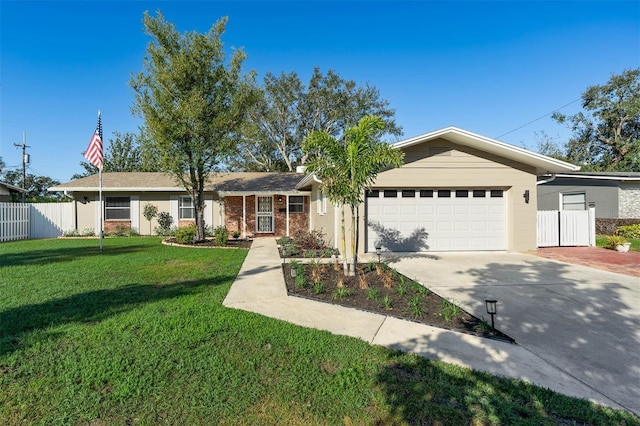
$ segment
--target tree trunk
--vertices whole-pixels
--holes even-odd
[[[206,236],[205,233],[204,208],[205,206],[203,193],[202,191],[198,191],[193,198],[195,212],[196,230],[196,234],[195,241],[204,241]]]
[[[349,272],[349,276],[355,276],[357,263],[357,254],[355,250],[356,238],[356,214],[355,210],[353,206],[351,206],[351,246],[352,262],[353,262],[351,270]]]
[[[343,268],[343,273],[346,277],[348,274],[348,265],[346,249],[346,231],[344,211],[344,204],[341,209],[341,242],[342,246]]]

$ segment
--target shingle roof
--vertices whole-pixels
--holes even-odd
[[[304,176],[296,173],[257,172],[235,172],[233,173],[217,173],[210,176],[205,190],[229,193],[244,192],[294,192],[296,185]],[[185,191],[172,175],[156,172],[115,172],[102,174],[102,185],[103,191],[166,192]],[[49,188],[50,191],[99,191],[99,175],[96,174]]]

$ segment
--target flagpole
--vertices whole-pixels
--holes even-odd
[[[103,217],[104,211],[102,199],[102,168],[99,168],[99,197],[100,219],[100,241],[99,248],[101,254],[103,250],[103,238],[104,234]]]

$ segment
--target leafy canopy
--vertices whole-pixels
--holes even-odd
[[[584,111],[568,116],[556,112],[553,117],[556,121],[567,124],[574,134],[564,148],[564,159],[583,166],[583,170],[600,171],[631,171],[640,172],[640,68],[625,71],[619,75],[613,75],[606,84],[590,86],[582,95],[582,104]]]
[[[143,20],[145,31],[153,39],[148,45],[143,64],[143,71],[132,76],[130,83],[136,93],[133,111],[144,118],[148,143],[158,155],[161,170],[171,173],[185,188],[193,200],[196,213],[197,239],[204,239],[204,187],[210,174],[216,171],[223,158],[234,152],[238,132],[245,119],[246,111],[255,101],[254,74],[241,75],[241,68],[246,55],[241,49],[235,50],[227,62],[221,39],[226,27],[227,17],[220,19],[204,34],[193,32],[179,33],[173,24],[166,21],[159,10],[155,18],[145,12]]]

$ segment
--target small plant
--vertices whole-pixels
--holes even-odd
[[[299,272],[296,276],[295,281],[295,285],[296,287],[301,289],[306,287],[306,281],[304,275],[303,275],[300,273]]]
[[[388,271],[384,274],[383,279],[383,283],[384,287],[389,289],[393,287],[392,286],[394,281],[394,276],[392,272]]]
[[[176,242],[180,244],[193,244],[196,236],[196,228],[195,224],[191,224],[187,226],[179,228],[176,232],[175,235]]]
[[[283,247],[288,244],[293,243],[293,239],[287,236],[284,236],[276,240],[276,243],[282,247]]]
[[[440,311],[440,315],[445,319],[445,321],[449,322],[453,319],[461,315],[462,311],[458,306],[446,300],[442,300],[442,307]]]
[[[370,261],[366,264],[365,269],[371,272],[377,269],[376,268],[377,263],[373,261]]]
[[[234,232],[233,230],[232,236],[235,240],[239,240],[238,239],[241,235],[240,231],[236,230]]]
[[[367,295],[368,299],[373,300],[378,300],[380,293],[379,295],[379,290],[376,288],[369,288],[367,292]]]
[[[389,297],[391,296],[386,295],[383,299],[383,304],[385,309],[390,310],[392,309],[392,299]]]
[[[420,298],[417,294],[416,296],[412,297],[410,301],[409,302],[411,315],[415,318],[417,318],[421,317],[424,313],[421,302]]]
[[[312,280],[315,284],[316,283],[320,281],[324,272],[324,267],[317,261],[311,264],[311,272]]]
[[[219,226],[214,229],[213,236],[215,245],[220,246],[225,246],[227,243],[229,234],[227,228],[224,226]]]
[[[303,256],[303,257],[308,258],[314,258],[318,257],[317,251],[315,250],[305,250]]]
[[[87,228],[82,231],[82,236],[91,237],[96,235],[94,229],[92,228]]]
[[[400,296],[404,296],[407,292],[407,288],[405,285],[401,284],[397,286],[397,291]]]
[[[425,287],[416,281],[413,281],[412,283],[412,287],[419,295],[423,296],[427,296],[429,292],[429,290]]]
[[[157,217],[158,217],[157,221],[161,231],[165,233],[165,235],[168,235],[168,231],[170,231],[173,220],[172,216],[167,212],[160,212]]]
[[[63,232],[63,236],[68,237],[72,237],[79,236],[79,232],[75,229],[71,229]]]
[[[361,289],[368,289],[369,287],[366,277],[364,273],[360,273],[358,277],[359,287]]]
[[[333,294],[333,298],[336,299],[344,299],[344,298],[349,296],[352,294],[351,290],[347,287],[340,287],[335,290]]]
[[[322,231],[312,230],[311,231],[303,232],[298,233],[294,238],[297,245],[302,249],[308,250],[312,250],[321,249],[325,247],[324,240],[325,242],[325,235]]]
[[[491,331],[491,327],[487,321],[485,320],[484,315],[483,317],[479,324],[475,326],[475,331],[479,332],[483,334],[489,334]]]
[[[149,229],[151,233],[151,220],[158,215],[158,207],[152,204],[148,203],[146,203],[143,210],[143,216],[146,218],[149,223]]]
[[[618,245],[623,245],[628,242],[627,241],[623,236],[619,235],[612,235],[607,238],[607,247],[615,250]]]
[[[288,244],[283,245],[283,255],[286,257],[290,257],[295,256],[299,254],[299,250],[295,244],[291,243],[286,243]]]
[[[319,281],[314,283],[313,287],[316,295],[323,294],[326,292],[324,285],[321,281]]]

